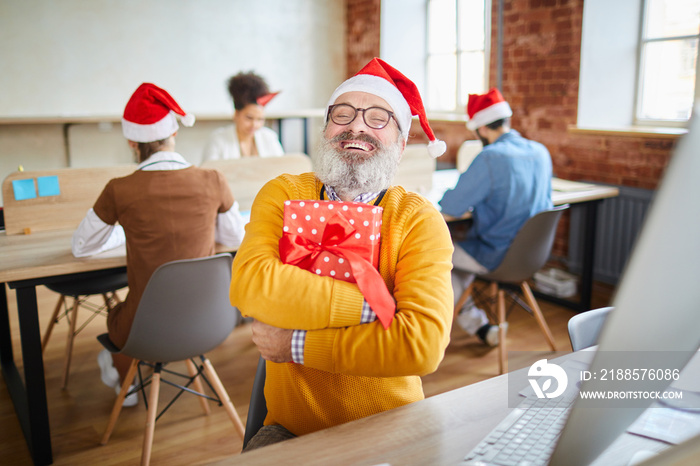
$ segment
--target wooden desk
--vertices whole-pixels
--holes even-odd
[[[222,466],[242,464],[249,465],[293,464],[316,465],[381,465],[457,465],[509,412],[522,399],[515,393],[509,393],[509,387],[527,388],[527,367],[523,369],[431,397],[408,405],[236,456],[217,463]],[[597,461],[599,465],[626,465],[634,452],[642,449],[658,451],[669,447],[665,443],[624,433]],[[571,358],[589,361],[592,352],[583,351],[558,358],[556,362]]]
[[[125,246],[87,258],[75,258],[71,252],[71,239],[73,230],[64,230],[39,232],[29,235],[8,235],[4,232],[0,233],[0,249],[2,253],[0,264],[0,360],[5,381],[35,464],[49,464],[53,462],[46,394],[36,291],[36,286],[64,279],[68,276],[94,275],[126,267],[126,255]],[[23,380],[15,364],[9,320],[9,310],[5,283],[11,288],[16,290],[16,295],[24,376]],[[217,252],[232,252],[231,248],[218,245]]]
[[[618,196],[619,192],[618,188],[602,185],[565,180],[554,178],[552,180],[552,201],[555,206],[566,204],[574,204],[595,201]],[[449,169],[447,170],[436,170],[433,174],[433,182],[431,190],[424,194],[430,201],[439,208],[438,202],[447,190],[455,187],[461,173],[456,169]]]
[[[345,424],[239,455],[219,464],[269,465],[273,464],[336,465],[379,465],[384,463],[394,465],[455,465],[508,413],[507,402],[507,386],[504,375],[422,400],[408,405]]]

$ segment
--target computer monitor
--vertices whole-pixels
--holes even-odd
[[[629,364],[639,364],[640,355],[662,354],[666,368],[681,370],[700,347],[700,123],[699,106],[690,122],[688,133],[680,139],[653,200],[642,230],[613,299],[614,308],[608,317],[599,337],[598,349],[589,369],[592,374],[609,368],[606,355],[626,353],[630,356]],[[551,465],[588,465],[607,448],[654,400],[650,399],[635,403],[633,407],[614,409],[593,408],[579,397],[575,402],[550,461]],[[592,378],[582,383],[581,390],[608,390],[611,382]],[[663,390],[669,381],[659,380],[650,385]]]

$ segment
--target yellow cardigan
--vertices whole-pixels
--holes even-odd
[[[281,424],[296,435],[301,435],[407,404],[424,398],[420,377],[437,369],[448,343],[452,319],[451,259],[453,248],[448,230],[440,213],[424,198],[401,187],[390,187],[379,205],[383,208],[379,271],[396,302],[395,319],[386,331],[379,321],[360,325],[363,297],[356,284],[317,275],[280,261],[278,245],[283,225],[283,204],[285,200],[319,199],[322,185],[311,172],[297,176],[283,175],[267,183],[255,199],[243,242],[234,259],[230,294],[231,302],[245,315],[280,328],[307,330],[303,365],[291,363],[276,364],[268,361],[265,390],[268,412],[265,424]]]

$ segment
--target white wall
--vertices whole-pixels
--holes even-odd
[[[412,80],[422,94],[425,92],[426,64],[426,17],[427,11],[426,0],[381,0],[381,8],[380,57]]]
[[[1,0],[0,8],[0,119],[74,117],[95,116],[107,122],[74,125],[46,124],[0,125],[0,180],[21,164],[26,170],[122,163],[131,158],[117,122],[110,128],[109,121],[117,121],[129,96],[141,82],[153,82],[169,91],[186,111],[200,117],[194,128],[183,129],[178,136],[178,149],[191,154],[190,158],[195,164],[211,129],[223,122],[204,121],[209,117],[227,118],[234,111],[224,84],[229,77],[240,71],[253,70],[265,77],[272,89],[283,91],[266,107],[269,113],[324,107],[328,97],[345,76],[345,23],[343,2],[323,0]],[[309,132],[313,135],[318,133],[313,125]]]

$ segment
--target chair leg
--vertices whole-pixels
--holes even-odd
[[[114,308],[111,304],[112,300],[117,304],[121,303],[121,301],[118,296],[117,291],[112,291],[110,297],[107,293],[103,293],[102,295],[105,303],[105,307],[107,308],[108,312],[112,310]]]
[[[190,377],[195,377],[197,370],[192,360],[188,359],[186,362],[187,367]],[[205,414],[208,415],[210,414],[210,408],[208,402],[208,400],[202,397],[198,397]],[[201,379],[198,375],[193,381],[194,389],[199,392],[203,394],[203,386],[201,382]]]
[[[52,315],[42,341],[42,352],[44,351],[47,344],[50,338],[53,329],[58,317],[58,315],[65,302],[65,295],[59,295],[59,298]]]
[[[106,445],[114,428],[122,408],[124,399],[135,376],[139,361],[133,360],[125,378],[122,384],[121,390],[116,400],[111,413],[106,430],[100,443]]]
[[[111,304],[111,300],[110,295],[109,297],[107,293],[103,293],[102,296],[104,301],[105,307],[106,308],[108,312],[112,310]]]
[[[143,466],[149,466],[153,441],[155,425],[158,407],[158,403],[160,383],[161,376],[160,372],[162,364],[157,363],[151,381],[151,386],[149,394],[149,404],[142,451],[141,464]]]
[[[506,332],[507,326],[505,300],[505,292],[502,290],[498,290],[497,297],[498,302],[497,305],[498,310],[499,342],[499,369],[501,375],[507,372],[507,351]]]
[[[553,336],[549,327],[545,319],[527,282],[523,281],[521,284],[521,288],[530,308],[532,309],[534,316],[552,351],[556,351],[556,348]]]
[[[202,356],[202,363],[204,367],[204,371],[211,383],[214,390],[217,394],[234,425],[234,427],[242,440],[245,438],[245,429],[242,422],[239,417],[232,402],[212,365],[208,359]]]
[[[64,365],[64,371],[63,376],[62,387],[64,390],[67,386],[72,355],[72,352],[76,329],[79,304],[79,297],[75,295],[72,311],[71,309],[70,325],[69,327],[66,345]]]
[[[473,289],[474,284],[474,280],[468,285],[468,287],[461,293],[460,297],[455,305],[454,310],[453,320],[456,319],[459,313],[464,305],[471,294]]]
[[[489,323],[494,322],[498,326],[497,318],[498,320],[498,310],[497,306],[498,300],[498,290],[499,290],[497,282],[490,282],[488,288],[488,293],[489,299],[484,303],[486,307],[485,311],[489,320]]]

